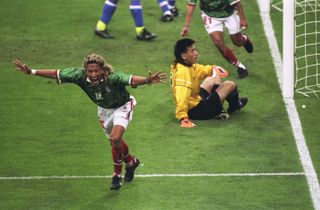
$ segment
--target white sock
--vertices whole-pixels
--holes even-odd
[[[238,67],[239,67],[246,70],[246,68],[243,64],[239,62],[237,66]]]

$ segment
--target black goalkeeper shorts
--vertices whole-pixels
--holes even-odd
[[[188,115],[190,119],[201,120],[213,119],[223,111],[223,107],[221,103],[220,98],[216,91],[215,91],[218,86],[219,85],[215,85],[211,93],[211,96],[205,89],[201,88],[200,87],[200,91],[199,95],[200,95],[202,99],[197,106],[193,108],[188,111]]]

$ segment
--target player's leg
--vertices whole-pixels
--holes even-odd
[[[144,26],[143,19],[142,6],[140,0],[130,0],[130,4],[129,8],[131,12],[134,22],[136,29],[137,37],[135,37],[139,40],[151,40],[157,37],[156,36],[156,35],[146,30]]]
[[[239,47],[243,46],[248,53],[252,53],[253,51],[253,45],[249,38],[246,34],[244,34],[241,32],[238,33],[230,35],[231,41],[232,39],[233,44]]]
[[[113,190],[118,190],[121,186],[121,182],[122,164],[123,160],[126,164],[126,173],[124,179],[129,182],[133,180],[134,176],[134,172],[136,168],[137,168],[139,164],[139,160],[135,158],[129,153],[129,149],[127,144],[126,143],[122,138],[122,136],[125,130],[125,128],[120,125],[114,125],[110,136],[110,140],[112,147],[112,156],[114,164],[113,180],[110,189]]]
[[[126,172],[124,178],[125,182],[130,182],[133,180],[134,176],[134,172],[137,167],[138,167],[140,162],[139,159],[133,157],[129,152],[129,148],[125,141],[123,140],[122,136],[126,128],[121,125],[114,125],[113,129],[112,130],[110,141],[111,141],[112,147],[113,160],[115,164],[114,170],[118,170],[116,163],[120,161],[124,161],[126,164]],[[123,124],[126,123],[124,119],[120,119],[115,119],[115,123],[120,122],[119,124]],[[118,174],[118,171],[115,171],[114,176],[122,174],[120,170],[120,174]]]
[[[225,44],[224,39],[224,35],[222,31],[214,31],[209,34],[209,35],[212,41],[219,51],[228,62],[234,65],[238,62],[238,60],[233,53]]]
[[[112,153],[114,164],[114,172],[113,176],[120,176],[121,174],[121,169],[123,168],[119,168],[119,163],[122,163],[123,160],[126,164],[126,173],[124,179],[128,182],[132,181],[134,177],[134,170],[138,167],[139,163],[139,160],[133,157],[129,152],[129,148],[125,141],[124,141],[122,137],[125,130],[125,128],[121,125],[114,125],[110,137],[110,141],[112,145]],[[119,184],[114,185],[114,183],[112,183],[112,189],[113,187],[118,188],[116,187],[120,188]]]
[[[101,16],[99,20],[96,25],[96,28],[94,29],[94,33],[99,36],[103,38],[113,38],[110,34],[107,29],[107,25],[111,20],[114,13],[117,7],[118,0],[106,0],[104,4]]]
[[[179,15],[179,11],[176,5],[176,4],[175,0],[168,0],[168,6],[170,10],[174,17],[178,17]]]
[[[225,25],[229,32],[230,37],[234,45],[239,46],[237,47],[243,46],[249,54],[253,52],[253,45],[247,35],[246,35],[241,32],[240,25],[240,19],[236,11],[232,14],[232,15],[227,18],[225,22]],[[247,68],[242,64],[240,63],[237,70],[238,72],[238,78],[241,78],[239,79],[246,77],[248,74]]]
[[[243,34],[240,28],[240,19],[236,11],[235,13],[234,11],[233,15],[232,15],[226,19],[225,24],[225,25],[229,32],[231,40],[232,40],[233,44],[239,47],[243,46],[248,53],[252,53],[253,51],[253,45],[249,38],[246,34]]]
[[[228,111],[230,113],[232,113],[239,109],[240,109],[245,106],[247,102],[247,98],[246,97],[240,98],[237,90],[237,85],[232,81],[224,81],[216,90],[216,91],[218,94],[222,103],[223,103],[226,99],[229,104]]]
[[[162,11],[162,16],[161,14],[160,20],[163,22],[168,22],[173,20],[173,16],[168,6],[168,4],[167,0],[157,0],[157,2],[159,6]]]
[[[224,30],[224,21],[226,20],[221,19],[217,19],[210,17],[203,13],[202,12],[202,17],[204,25],[212,41],[215,45],[223,57],[230,63],[236,67],[237,67],[238,75],[239,78],[243,78],[248,75],[239,73],[239,68],[244,69],[246,69],[244,65],[240,62],[234,54],[232,50],[225,45],[223,32]]]
[[[214,77],[208,77],[204,80],[200,86],[200,90],[199,95],[201,96],[201,100],[199,104],[195,107],[189,110],[188,114],[190,119],[195,119],[199,120],[212,119],[214,118],[219,119],[228,119],[229,115],[224,112],[223,107],[218,94],[216,93],[215,89],[218,88],[221,83],[221,78],[218,76]],[[221,116],[218,118],[216,117]]]
[[[219,88],[222,82],[218,74],[217,76],[213,77],[209,77],[204,80],[200,87],[201,89],[200,94],[203,99],[204,97],[202,90],[204,90],[209,93],[210,93],[210,97],[207,97],[204,101],[204,109],[209,110],[206,112],[214,113],[213,117],[216,119],[223,120],[229,119],[230,116],[224,111],[223,106],[223,101],[220,96],[217,92],[217,88]]]
[[[211,92],[215,85],[220,85],[221,83],[221,78],[218,76],[214,77],[208,77],[205,79],[204,80],[201,84],[200,87],[207,91],[208,93],[212,93]]]
[[[129,152],[129,148],[125,141],[124,141],[122,137],[124,132],[132,118],[133,112],[133,108],[136,102],[135,102],[134,98],[130,98],[132,99],[123,106],[117,109],[114,114],[113,123],[114,125],[111,134],[110,139],[112,143],[113,149],[117,154],[115,157],[119,156],[119,154],[124,162],[125,162],[126,166],[126,172],[124,178],[125,181],[128,182],[132,181],[134,177],[134,173],[135,169],[139,166],[139,162],[140,163],[138,159],[133,157]],[[115,162],[117,161],[116,159]]]
[[[109,139],[112,147],[112,157],[114,166],[113,177],[110,189],[113,190],[118,190],[121,186],[121,182],[122,164],[124,155],[123,152],[126,148],[127,146],[123,140],[122,141],[122,136],[125,129],[125,128],[119,125],[114,125],[111,132],[110,137]]]
[[[210,37],[213,42],[218,49],[222,56],[230,63],[236,67],[237,67],[238,74],[238,78],[243,78],[248,75],[247,72],[246,67],[240,62],[231,49],[226,46],[224,40],[223,32],[219,31],[214,31],[209,34]]]
[[[124,129],[118,128],[117,125],[115,129],[113,122],[115,115],[115,111],[112,109],[105,109],[101,107],[98,107],[98,115],[101,127],[109,140],[112,148],[113,169],[113,173],[112,182],[110,188],[112,190],[118,190],[121,186],[121,182],[122,164],[123,160],[120,147],[121,146],[121,142],[122,134]]]
[[[122,164],[123,160],[126,164],[126,170],[125,181],[130,181],[133,179],[134,171],[139,165],[139,160],[134,158],[129,152],[128,146],[122,137],[124,132],[132,118],[133,112],[133,108],[136,103],[133,97],[131,100],[121,107],[115,110],[113,109],[105,109],[98,106],[98,114],[101,126],[110,141],[112,149],[112,155],[114,166],[112,182],[110,189],[113,190],[118,190],[121,186],[121,182]],[[127,175],[128,171],[132,174]],[[131,180],[127,178],[131,178]]]

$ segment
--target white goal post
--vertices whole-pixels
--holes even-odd
[[[283,7],[286,8],[283,14],[283,37],[282,70],[282,74],[280,78],[282,78],[281,85],[283,97],[288,98],[293,98],[294,94],[294,36],[295,38],[294,31],[294,0],[283,0]],[[269,14],[270,12],[271,0],[258,0],[259,7],[261,13]],[[281,10],[281,8],[276,7],[277,10]]]
[[[303,94],[308,97],[312,95],[320,98],[320,0],[258,0],[260,12],[269,14],[271,6],[276,11],[282,12],[283,34],[282,40],[283,44],[282,57],[282,66],[281,85],[283,97],[288,98],[293,98],[295,93]]]
[[[288,98],[293,98],[294,94],[294,49],[295,41],[294,43],[295,38],[294,21],[295,8],[293,0],[283,0],[283,39],[282,37],[283,43],[283,50],[282,54],[283,62],[282,68],[283,74],[283,86],[282,90],[283,92],[283,97]]]

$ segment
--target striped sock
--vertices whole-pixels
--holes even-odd
[[[126,164],[133,160],[133,158],[129,152],[129,150],[128,146],[123,139],[122,142],[120,146],[121,152],[123,159],[123,160]]]
[[[171,13],[168,7],[168,3],[167,0],[157,0],[158,2],[158,4],[162,11],[163,15],[171,15]]]
[[[227,61],[235,66],[238,66],[240,62],[239,61],[235,56],[233,52],[228,48],[225,48],[225,50],[223,54],[223,56]]]
[[[98,22],[96,27],[97,29],[102,31],[106,29],[106,26],[110,21],[117,7],[117,1],[113,0],[106,0],[103,9],[102,14],[99,21]]]
[[[113,146],[112,147],[112,155],[114,168],[113,175],[121,175],[122,171],[122,161],[121,148]]]
[[[130,4],[129,8],[131,12],[136,27],[142,27],[144,26],[143,19],[142,10],[142,6],[140,2],[140,0],[130,0]]]
[[[169,9],[175,8],[175,0],[167,0],[169,7]]]

